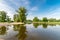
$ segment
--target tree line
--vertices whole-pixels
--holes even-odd
[[[0,11],[0,22],[23,22],[26,23],[26,19],[27,13],[26,15],[27,10],[23,7],[20,7],[16,12],[18,13],[14,14],[13,19],[13,21],[11,19],[7,14],[5,11]]]
[[[2,11],[0,11],[0,22],[10,22],[11,20],[11,19],[7,14],[6,12]]]
[[[60,22],[60,19],[51,18],[49,19],[46,17],[41,18],[43,19],[38,19],[38,17],[34,17],[33,20],[33,22]]]
[[[5,11],[0,11],[0,22],[21,22],[27,23],[38,22],[60,22],[60,19],[58,20],[54,18],[52,18],[48,19],[47,17],[43,17],[42,19],[37,18],[39,17],[34,17],[33,20],[28,20],[26,19],[27,15],[27,11],[25,7],[21,7],[17,9],[19,10],[15,11],[18,13],[14,14],[13,19],[13,21],[11,19],[7,14]]]
[[[26,19],[27,13],[26,14],[27,10],[23,7],[21,7],[17,10],[17,14],[14,14],[14,18],[13,16],[14,22],[22,22],[26,23]]]

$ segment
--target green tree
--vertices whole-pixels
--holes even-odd
[[[32,20],[26,20],[27,23],[30,24],[32,23]]]
[[[6,12],[2,11],[0,11],[0,22],[7,22],[11,21],[11,17],[10,19]]]
[[[47,20],[50,22],[54,22],[58,21],[54,18],[51,18]]]
[[[0,22],[6,22],[6,12],[2,11],[0,11]]]
[[[6,18],[6,22],[11,22],[11,17],[10,19],[8,15]]]
[[[57,19],[59,20],[55,20],[58,22],[60,22],[60,19]]]
[[[39,22],[43,22],[43,20],[39,20]]]
[[[20,22],[18,21],[19,19],[19,15],[18,14],[14,14],[14,22]]]
[[[39,22],[39,19],[36,17],[34,17],[33,22]]]
[[[48,20],[45,16],[43,19],[43,22],[48,22]]]
[[[27,14],[26,15],[27,10],[23,7],[20,7],[17,12],[18,12],[19,17],[19,21],[22,22],[26,22],[26,18]]]

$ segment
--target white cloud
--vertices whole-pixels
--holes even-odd
[[[60,8],[57,8],[53,10],[48,13],[45,13],[45,15],[43,14],[38,13],[37,15],[31,15],[34,13],[30,12],[28,17],[29,19],[33,19],[34,17],[38,17],[40,19],[44,18],[42,17],[47,17],[49,20],[49,18],[53,18],[60,19]]]
[[[19,0],[16,1],[16,0],[8,0],[13,3],[15,6],[17,6],[17,7],[21,5],[21,2]],[[19,1],[18,3],[17,1]],[[20,3],[19,3],[20,2]]]
[[[28,12],[27,19],[33,20],[32,19],[35,17],[31,14],[34,14],[32,12]]]
[[[14,8],[13,8],[9,5],[8,4],[5,0],[0,0],[0,11],[3,11],[7,12],[10,17],[13,18],[13,15],[16,13]],[[25,6],[29,8],[28,5],[29,7],[29,1],[27,0],[8,0],[18,7],[19,6],[20,7],[21,6]]]
[[[46,17],[51,18],[53,18],[60,19],[60,8],[56,8],[55,10],[50,12],[48,16],[47,14]]]
[[[35,16],[36,15],[32,15],[37,11],[38,11],[38,7],[37,6],[33,6],[35,7],[29,8],[27,19],[31,19],[32,20]]]
[[[29,10],[32,11],[37,11],[38,9],[38,7],[34,6],[36,7],[33,7]]]
[[[25,1],[24,5],[25,3],[25,5],[29,5],[29,1]]]
[[[29,6],[29,1],[27,0],[8,0],[10,1],[15,5],[18,7],[23,6],[27,6],[25,7]]]
[[[33,15],[29,15],[30,16],[26,16],[28,17],[26,18],[31,20],[35,17]]]
[[[2,0],[0,3],[0,11],[4,11],[8,13],[6,14],[9,15],[12,19],[14,12],[15,14],[15,10],[11,7],[6,4],[2,3],[4,2]]]
[[[38,17],[38,15],[33,15],[34,12],[37,11],[38,11],[38,7],[36,6],[32,7],[31,9],[29,5],[30,4],[29,0],[8,0],[11,2],[15,5],[18,6],[25,6],[27,9],[28,11],[29,9],[27,19],[32,19],[36,16]],[[15,12],[15,9],[8,5],[8,3],[4,3],[6,2],[4,0],[0,2],[0,10],[2,10],[6,11],[11,18],[12,18]],[[39,14],[39,17],[43,17],[44,16],[40,16]],[[18,3],[18,1],[19,1],[19,2]]]
[[[35,12],[39,9],[35,6],[35,7],[30,8],[28,12],[28,16],[29,18],[27,19],[33,19],[34,15],[33,16],[34,12]]]

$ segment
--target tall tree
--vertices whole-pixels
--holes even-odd
[[[27,13],[26,15],[27,10],[23,7],[20,7],[17,12],[18,12],[19,16],[20,23],[21,22],[26,22],[26,17]]]

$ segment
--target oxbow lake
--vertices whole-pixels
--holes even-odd
[[[0,40],[60,40],[60,25],[57,25],[53,24],[55,25],[49,24],[51,25],[43,24],[27,24],[23,25],[10,25],[0,26]]]

